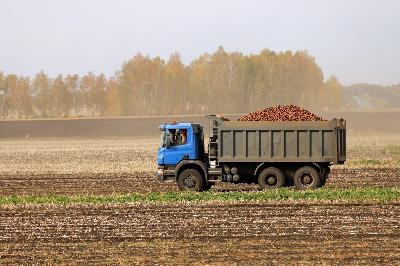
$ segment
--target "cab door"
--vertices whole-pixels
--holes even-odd
[[[164,152],[164,165],[176,165],[181,161],[185,159],[192,159],[194,154],[193,143],[193,139],[192,132],[191,128],[176,128],[174,134],[172,141],[171,139],[171,144]]]

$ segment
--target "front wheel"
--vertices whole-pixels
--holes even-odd
[[[182,191],[194,191],[199,192],[203,190],[204,186],[204,179],[200,172],[194,169],[188,169],[183,171],[179,174],[177,182],[178,186],[178,189]]]
[[[315,168],[309,166],[305,166],[300,168],[295,172],[293,179],[294,179],[294,184],[297,189],[305,190],[318,188],[321,184],[321,179],[319,174]]]

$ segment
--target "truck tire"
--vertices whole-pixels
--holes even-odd
[[[205,182],[204,178],[199,171],[198,171],[194,169],[186,169],[179,174],[177,182],[178,186],[178,189],[182,191],[194,191],[198,192],[202,191],[205,186]]]
[[[328,178],[329,178],[329,174],[331,173],[327,172],[323,177],[322,175],[321,182],[320,186],[322,187],[325,186],[326,183]]]
[[[285,184],[285,176],[283,172],[279,169],[275,167],[269,167],[265,169],[259,174],[258,181],[259,186],[263,189],[271,189],[280,188],[284,186]]]
[[[321,178],[319,174],[315,168],[309,166],[305,166],[300,168],[295,172],[293,179],[294,179],[294,184],[296,188],[302,190],[313,189],[318,188],[321,184]]]
[[[206,182],[204,184],[203,191],[209,191],[212,187],[212,183],[210,182],[209,181],[207,185]]]

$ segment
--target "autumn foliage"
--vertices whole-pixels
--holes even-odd
[[[214,54],[203,54],[188,64],[183,63],[179,54],[175,53],[166,61],[158,57],[152,58],[139,53],[123,64],[120,70],[110,77],[100,74],[89,73],[83,76],[73,75],[61,75],[52,78],[42,71],[31,77],[22,77],[11,74],[7,75],[0,72],[0,117],[4,119],[13,118],[99,116],[140,115],[200,114],[209,113],[247,113],[252,110],[262,109],[266,106],[295,104],[314,110],[326,109],[331,110],[340,108],[342,102],[341,85],[334,76],[325,81],[321,69],[307,52],[286,52],[276,53],[266,49],[257,54],[246,55],[237,52],[229,53],[220,47]]]

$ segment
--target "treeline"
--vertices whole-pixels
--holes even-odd
[[[341,86],[336,78],[332,77],[325,82],[322,71],[313,58],[305,52],[288,52],[276,53],[265,49],[258,54],[244,55],[240,53],[228,53],[221,46],[214,54],[203,54],[187,65],[183,64],[178,53],[172,54],[167,62],[159,57],[152,58],[139,54],[123,64],[121,70],[111,77],[107,77],[103,74],[97,75],[90,73],[83,76],[74,75],[58,76],[52,79],[45,72],[40,72],[33,77],[21,77],[11,74],[6,76],[0,72],[0,117],[6,118],[101,116],[137,115],[199,114],[208,113],[245,113],[277,104],[294,104],[313,109],[339,109],[342,103]]]

